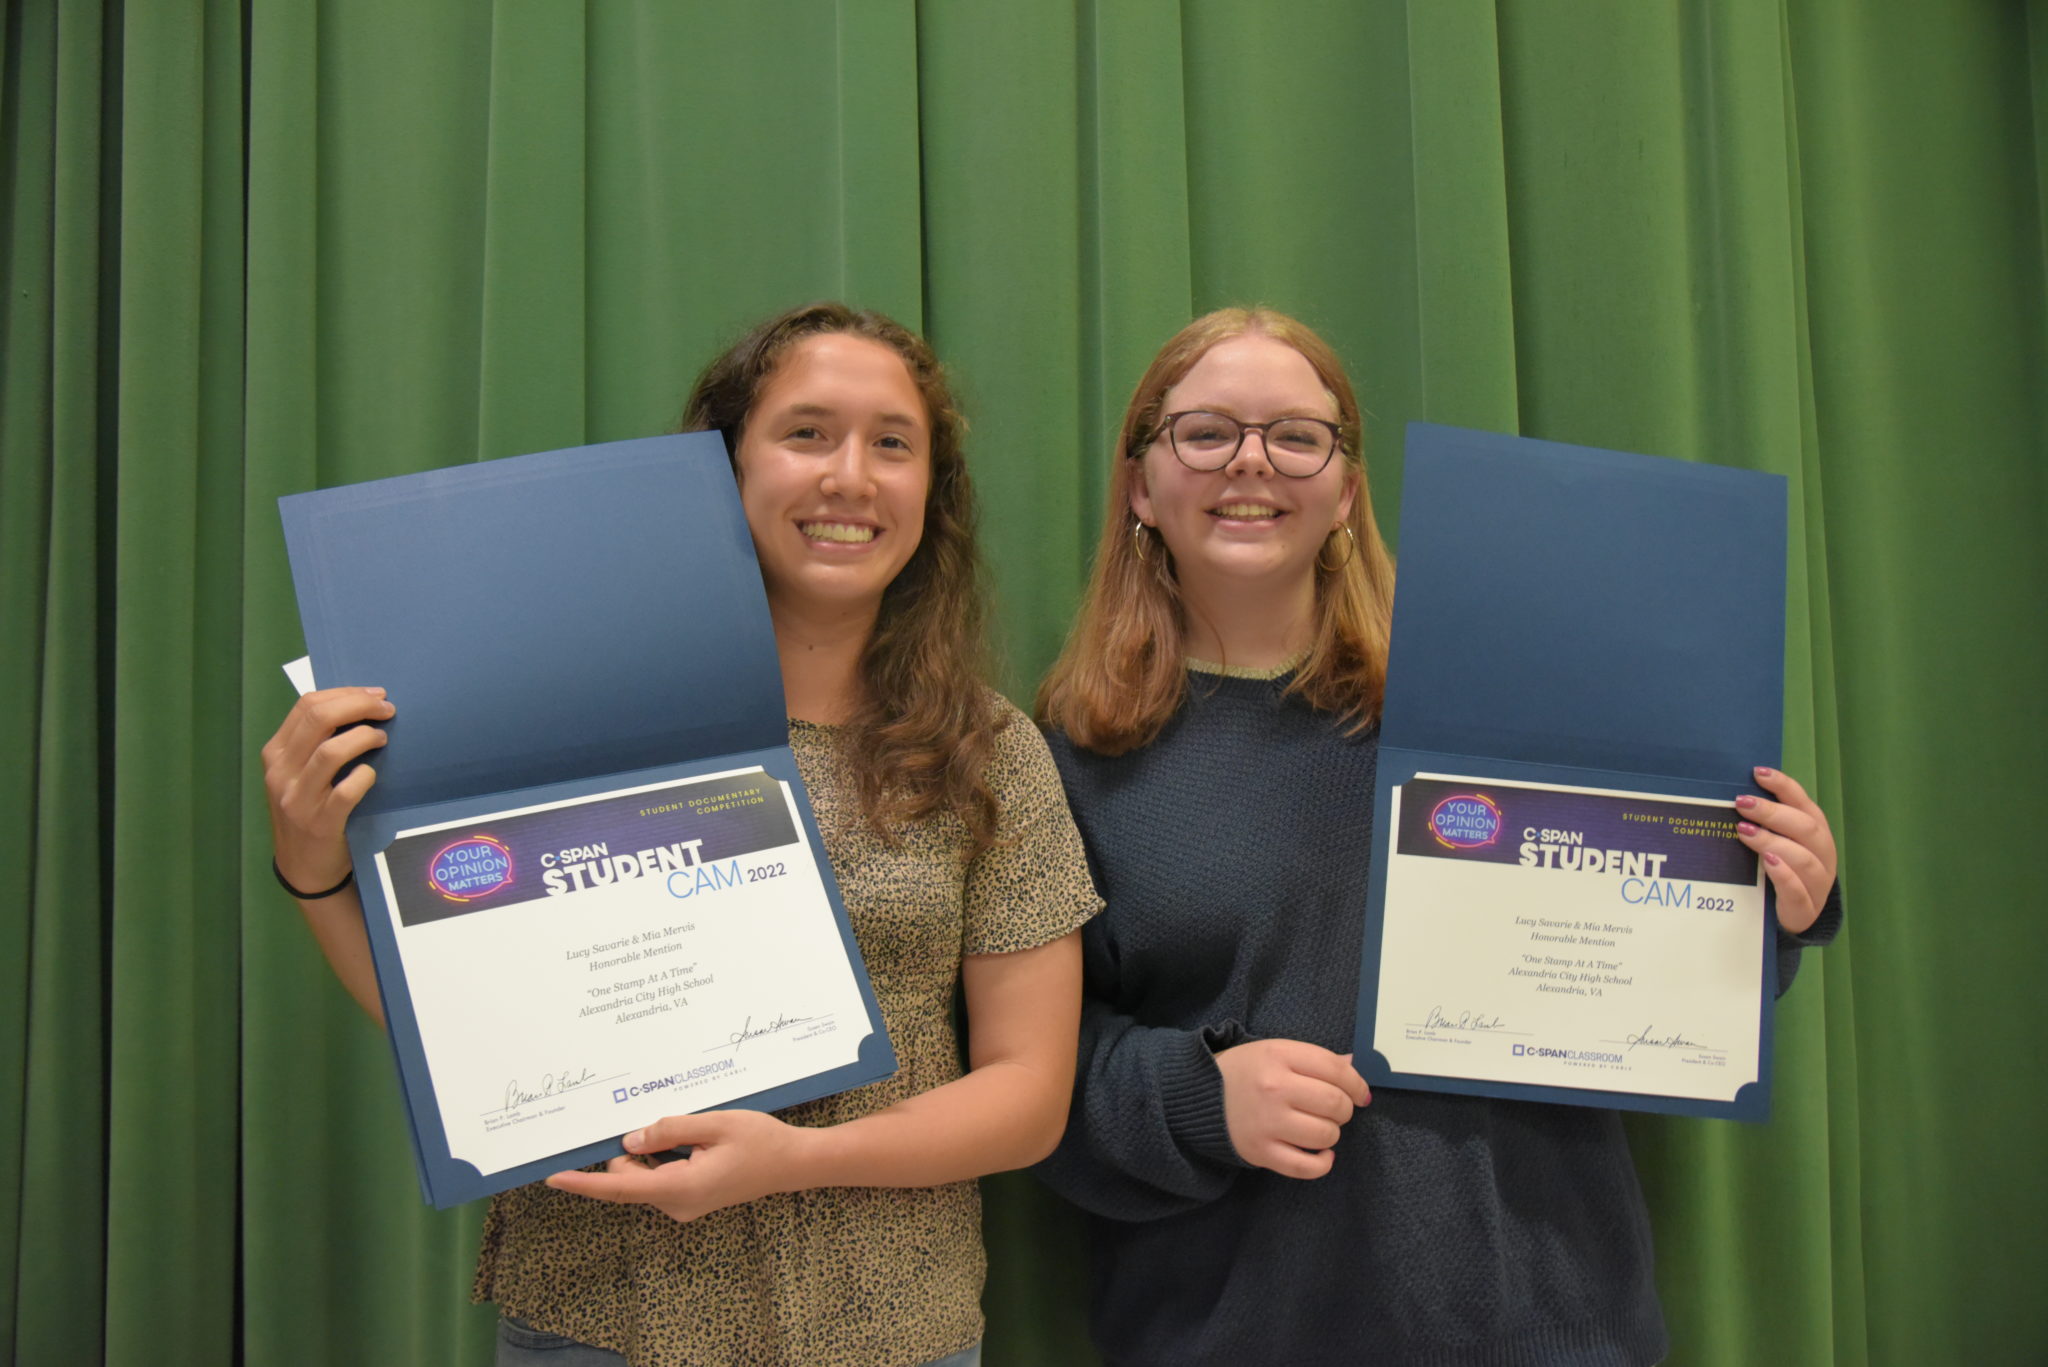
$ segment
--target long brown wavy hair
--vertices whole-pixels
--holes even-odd
[[[1129,500],[1135,469],[1158,436],[1165,397],[1209,350],[1225,340],[1250,333],[1271,336],[1308,360],[1337,405],[1342,439],[1340,457],[1357,484],[1344,536],[1334,534],[1316,563],[1317,624],[1313,642],[1288,687],[1316,707],[1338,715],[1354,733],[1376,721],[1383,700],[1391,620],[1393,564],[1371,513],[1362,448],[1362,420],[1354,391],[1335,352],[1305,323],[1267,308],[1228,308],[1198,318],[1164,344],[1134,391],[1124,415],[1100,539],[1082,606],[1064,648],[1037,694],[1037,717],[1089,750],[1121,754],[1153,741],[1180,705],[1188,686],[1185,658],[1185,609],[1170,553],[1156,530],[1136,522]]]
[[[876,625],[859,661],[862,698],[841,733],[863,817],[879,838],[894,844],[898,827],[950,811],[966,825],[973,854],[993,843],[1000,810],[985,772],[1000,726],[987,688],[986,596],[975,534],[977,512],[963,450],[965,426],[942,366],[924,339],[880,313],[822,301],[788,311],[757,326],[704,368],[688,396],[678,431],[719,430],[736,469],[740,437],[756,400],[791,348],[811,336],[845,334],[880,343],[900,357],[924,401],[930,430],[931,475],[920,544],[883,595]]]

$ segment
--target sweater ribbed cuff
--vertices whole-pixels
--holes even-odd
[[[1792,933],[1779,926],[1778,940],[1781,946],[1797,946],[1801,948],[1821,948],[1833,942],[1839,932],[1843,917],[1843,904],[1840,881],[1838,879],[1831,887],[1828,895],[1814,922],[1804,932]]]
[[[1244,1029],[1235,1022],[1226,1022],[1184,1035],[1184,1044],[1162,1061],[1160,1080],[1162,1092],[1161,1103],[1168,1130],[1186,1152],[1235,1167],[1246,1166],[1230,1141],[1223,1101],[1222,1077],[1213,1055],[1243,1040]]]

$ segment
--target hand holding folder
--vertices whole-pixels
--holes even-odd
[[[720,437],[699,432],[506,459],[281,499],[305,635],[319,684],[381,685],[395,706],[373,784],[348,820],[348,838],[426,1197],[447,1206],[620,1153],[619,1136],[669,1114],[711,1106],[776,1109],[887,1076],[895,1064],[787,738],[780,674],[761,579]]]
[[[1736,829],[1735,798],[1752,792],[1752,765],[1777,763],[1782,720],[1787,490],[1779,476],[1420,424],[1408,429],[1400,552],[1357,1027],[1360,1068],[1371,1084],[1751,1119],[1767,1115],[1774,973],[1771,887]]]

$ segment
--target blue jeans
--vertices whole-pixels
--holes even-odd
[[[511,1316],[501,1316],[498,1323],[496,1367],[626,1367],[626,1358],[609,1350],[590,1346],[562,1336],[535,1329]],[[980,1367],[981,1345],[932,1361],[925,1367]]]

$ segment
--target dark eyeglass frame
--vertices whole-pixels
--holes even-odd
[[[1155,441],[1158,434],[1166,435],[1171,449],[1177,460],[1191,470],[1208,473],[1226,468],[1237,457],[1247,433],[1259,432],[1268,465],[1277,473],[1285,477],[1301,479],[1313,478],[1326,468],[1332,458],[1345,447],[1343,432],[1339,424],[1307,416],[1290,416],[1259,423],[1245,423],[1228,414],[1209,410],[1187,410],[1162,415],[1155,430]],[[1292,423],[1311,423],[1327,429],[1331,433],[1332,443],[1322,462],[1313,470],[1301,473],[1282,468],[1272,457],[1267,435],[1269,428]],[[1235,443],[1219,463],[1199,466],[1180,451],[1173,429],[1178,420],[1191,415],[1220,419],[1236,426],[1238,433]]]

